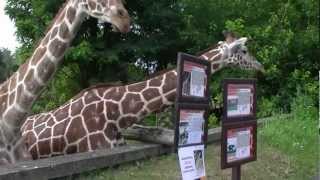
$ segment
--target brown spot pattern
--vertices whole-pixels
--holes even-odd
[[[73,118],[67,132],[66,136],[68,141],[68,143],[72,143],[80,139],[86,135],[86,132],[83,126],[82,121],[80,117],[78,117],[74,119]]]
[[[162,99],[161,98],[159,99],[154,101],[148,104],[148,106],[147,106],[150,111],[155,112],[160,110],[161,106],[163,103],[162,104]]]
[[[33,146],[32,149],[29,150],[29,153],[30,151],[32,158],[35,159],[33,160],[38,159],[38,155],[37,146]]]
[[[37,48],[37,49],[32,59],[32,65],[36,65],[44,55],[46,51],[46,47],[41,47]]]
[[[168,101],[173,102],[175,101],[176,96],[176,92],[174,92],[176,91],[172,92],[169,94],[165,96]]]
[[[91,104],[91,105],[85,107],[85,109],[84,109],[82,114],[84,119],[88,119],[94,116],[96,116],[96,106],[95,104]]]
[[[64,148],[66,147],[66,143],[64,138],[62,137],[58,137],[60,138],[53,138],[52,140],[53,152],[57,152],[57,153],[61,152],[59,153],[63,152]]]
[[[89,0],[88,4],[89,4],[90,9],[93,10],[96,8],[96,3],[94,1],[90,0]]]
[[[219,64],[212,64],[212,69],[214,69],[214,70],[219,68]]]
[[[12,105],[14,101],[15,97],[15,92],[12,92],[9,97],[9,104]]]
[[[79,152],[87,152],[89,150],[87,141],[87,137],[85,138],[84,139],[80,141],[79,146]]]
[[[106,102],[107,114],[108,121],[109,120],[115,120],[120,116],[120,112],[119,109],[118,104],[117,104],[110,102]]]
[[[128,86],[128,91],[133,92],[139,92],[143,90],[146,86],[146,82],[140,82],[142,83],[137,83],[129,85]]]
[[[51,40],[55,38],[59,30],[58,26],[57,28],[56,26],[52,31],[50,39],[51,39]]]
[[[91,134],[89,138],[92,149],[93,150],[105,148],[110,148],[110,144],[106,141],[103,134]]]
[[[63,135],[65,130],[66,122],[64,121],[62,122],[61,122],[54,126],[53,136],[56,136]]]
[[[93,91],[89,91],[84,98],[86,104],[92,103],[93,102],[101,100],[100,99]]]
[[[18,71],[19,75],[19,81],[22,81],[28,69],[28,67],[27,63],[25,63],[21,65]]]
[[[16,87],[17,77],[17,73],[14,73],[10,79],[10,89],[9,87],[10,91],[13,91]]]
[[[122,86],[120,87],[114,87],[107,93],[106,94],[104,98],[107,99],[116,100],[114,101],[119,101],[123,96],[126,91],[124,87]]]
[[[55,39],[50,43],[49,48],[49,49],[53,56],[57,58],[61,57],[65,51],[67,47],[67,44],[63,42],[58,39]]]
[[[41,62],[37,68],[37,71],[38,75],[43,82],[47,82],[51,77],[53,74],[55,70],[55,64],[49,59],[50,58],[46,56]]]
[[[65,106],[64,108],[60,109],[59,109],[53,114],[56,118],[57,121],[61,121],[65,119],[69,116],[68,109],[69,111],[69,105]]]
[[[162,82],[163,76],[159,76],[161,77],[157,77],[150,80],[149,85],[149,86],[153,86],[157,87],[161,86]]]
[[[142,92],[143,95],[146,100],[148,101],[161,95],[160,94],[160,93],[158,89],[156,88],[150,88]]]
[[[72,24],[75,18],[76,13],[76,9],[72,7],[69,7],[67,11],[67,18],[70,23],[71,24]]]
[[[34,69],[30,70],[26,77],[24,81],[25,86],[28,91],[34,94],[38,94],[37,93],[40,89],[41,87],[39,83],[35,80],[34,70],[32,70]]]
[[[176,88],[177,78],[177,77],[174,72],[171,72],[166,75],[165,83],[163,87],[163,93],[166,93]]]
[[[112,123],[108,123],[106,128],[104,132],[105,134],[109,139],[109,140],[113,140],[117,138],[118,134],[118,130],[116,125]]]
[[[52,117],[47,121],[47,126],[52,127],[55,123],[55,122]]]
[[[45,124],[43,124],[35,128],[34,129],[34,130],[37,135],[41,134],[39,133],[46,128]]]
[[[18,86],[17,95],[17,103],[22,107],[26,108],[28,103],[32,102],[33,98],[28,96],[27,95],[23,93],[23,86],[22,84]]]
[[[47,140],[43,141],[39,141],[38,143],[39,151],[41,156],[43,155],[47,155],[51,154],[50,142],[51,144],[50,140]]]
[[[51,128],[47,128],[39,135],[39,139],[42,139],[51,137]]]
[[[60,26],[59,35],[61,38],[66,39],[70,39],[71,35],[68,27],[66,23],[62,23]]]
[[[79,114],[84,106],[82,102],[82,99],[78,99],[78,100],[72,103],[71,106],[71,116],[75,116],[75,115]]]
[[[104,115],[105,114],[98,114],[94,116],[93,116],[88,119],[85,119],[85,121],[87,128],[89,132],[94,132],[99,130],[103,130],[104,126],[104,125],[106,122]]]
[[[136,94],[128,93],[125,98],[122,102],[123,113],[126,114],[131,113],[135,114],[139,112],[142,108],[144,104],[141,100],[140,97],[140,95]]]

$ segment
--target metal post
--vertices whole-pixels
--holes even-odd
[[[232,167],[232,180],[241,180],[241,167],[239,164],[238,166]]]

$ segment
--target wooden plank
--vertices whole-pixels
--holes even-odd
[[[128,162],[139,160],[174,152],[172,147],[155,144],[143,144],[129,145],[107,150],[99,150],[92,152],[74,154],[32,161],[20,162],[19,163],[7,166],[0,166],[0,180],[46,180],[51,178],[55,178],[67,176],[84,172],[107,167],[110,167]],[[218,128],[210,129],[208,133],[208,143],[219,142],[221,135],[221,127]],[[268,123],[273,119],[271,118],[262,119],[257,121],[260,126]],[[286,119],[290,118],[290,115],[286,115],[278,117],[276,119]]]

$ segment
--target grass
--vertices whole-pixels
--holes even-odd
[[[242,166],[242,179],[247,180],[282,180],[286,179],[293,180],[305,180],[314,178],[317,171],[318,155],[319,151],[318,140],[318,127],[317,122],[318,116],[317,109],[307,104],[303,98],[293,103],[293,117],[289,119],[279,120],[275,115],[275,119],[266,123],[263,127],[258,129],[258,156],[257,161],[246,164]],[[136,161],[138,162],[124,164],[116,168],[111,168],[94,171],[80,175],[79,180],[161,180],[177,180],[181,179],[176,155],[170,155],[157,157],[146,160]],[[231,179],[231,169],[220,170],[220,144],[213,144],[208,146],[205,157],[206,163],[207,179]]]

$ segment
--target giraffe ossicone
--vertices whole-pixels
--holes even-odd
[[[118,30],[124,33],[130,31],[130,18],[126,9],[125,9],[121,0],[67,0],[65,4],[60,10],[46,34],[39,44],[30,58],[6,81],[0,85],[0,164],[13,163],[19,160],[27,159],[27,151],[21,139],[20,128],[34,102],[37,98],[48,81],[53,76],[62,60],[64,54],[71,43],[83,21],[88,17],[93,17],[97,18],[101,21],[110,23]]]
[[[173,69],[147,80],[131,84],[110,87],[106,85],[95,86],[84,90],[61,107],[51,111],[28,117],[21,129],[23,136],[25,137],[28,148],[34,159],[72,153],[90,151],[101,148],[113,148],[122,142],[120,130],[126,128],[140,121],[147,115],[154,112],[161,111],[166,107],[174,104],[176,95],[177,81],[177,71]],[[256,70],[260,71],[263,69],[260,63],[247,51],[245,44],[247,39],[241,38],[230,42],[224,42],[213,48],[207,50],[199,56],[211,62],[212,74],[225,67],[235,67],[243,69]]]

